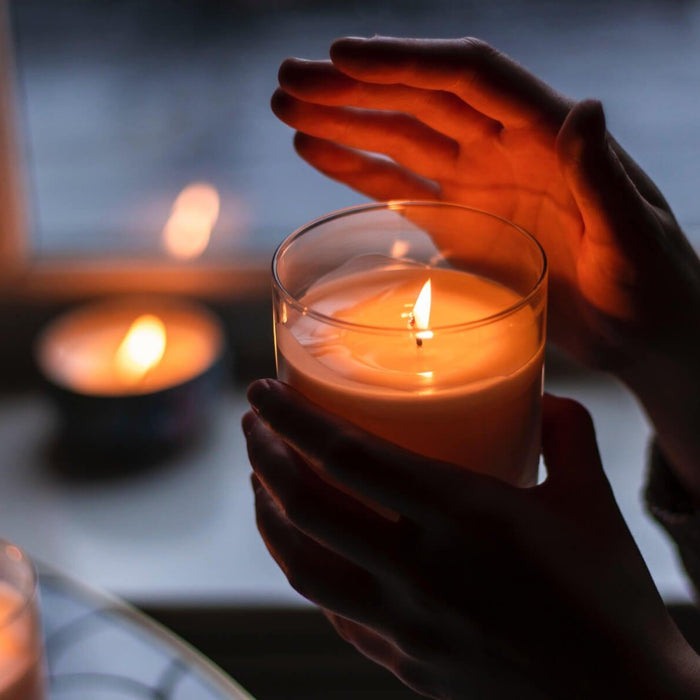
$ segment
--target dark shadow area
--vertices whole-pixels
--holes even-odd
[[[669,611],[677,625],[687,640],[696,652],[700,654],[700,611],[697,607],[687,604],[673,604],[668,606]]]
[[[411,700],[421,697],[404,686],[391,673],[368,660],[338,636],[319,611],[308,609],[239,609],[212,607],[187,607],[143,606],[144,611],[193,645],[235,679],[258,700],[356,700],[360,698],[371,700]]]
[[[44,459],[47,468],[62,480],[73,485],[106,483],[124,480],[146,473],[169,469],[177,457],[179,466],[181,459],[196,459],[197,453],[207,444],[211,431],[208,426],[202,428],[182,442],[158,446],[151,449],[114,451],[84,448],[67,441],[57,436],[45,446]]]
[[[369,661],[337,636],[331,626],[319,611],[308,609],[255,609],[239,610],[222,607],[171,607],[150,605],[141,607],[144,611],[192,644],[238,681],[258,700],[356,700],[360,698],[399,700],[421,697],[404,686],[387,671]],[[700,653],[700,610],[688,604],[669,605],[669,611],[683,633],[696,650]]]

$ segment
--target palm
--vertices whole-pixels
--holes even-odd
[[[486,210],[513,221],[535,235],[546,251],[550,268],[549,332],[551,339],[588,365],[610,364],[612,360],[600,357],[601,349],[595,346],[599,334],[598,319],[590,319],[590,309],[600,295],[589,269],[598,264],[590,246],[582,244],[585,231],[580,213],[558,166],[555,145],[557,132],[549,133],[518,130],[512,133],[504,129],[497,142],[486,143],[482,140],[462,146],[454,170],[438,181],[441,187],[440,198]],[[629,303],[622,298],[612,299],[608,296],[608,309],[626,307]],[[622,297],[627,293],[620,284],[614,291]]]

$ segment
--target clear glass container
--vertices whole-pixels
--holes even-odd
[[[273,258],[274,321],[278,377],[292,385],[313,402],[377,435],[429,457],[452,462],[523,487],[536,483],[540,441],[540,414],[545,336],[547,264],[543,249],[530,234],[510,222],[486,212],[448,203],[403,201],[366,205],[332,213],[299,229],[283,242]]]
[[[36,573],[32,563],[24,552],[15,545],[0,539],[0,700],[41,700],[45,699],[43,652],[39,611]]]

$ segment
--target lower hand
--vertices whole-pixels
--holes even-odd
[[[673,625],[619,511],[601,467],[591,421],[584,409],[573,401],[544,397],[544,455],[549,473],[546,482],[526,491],[452,465],[434,462],[369,435],[350,424],[321,411],[284,384],[265,379],[252,385],[249,396],[255,412],[245,414],[244,425],[254,477],[258,525],[268,548],[295,589],[323,608],[340,635],[417,691],[433,698],[494,697],[494,687],[515,697],[690,697],[688,673],[697,679],[697,659]],[[398,515],[394,519],[383,517],[368,501]]]

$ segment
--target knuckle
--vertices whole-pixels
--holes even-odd
[[[499,52],[493,47],[485,41],[476,37],[463,37],[461,40],[463,50],[469,57],[474,58],[480,61],[484,61],[492,59],[499,55]]]

